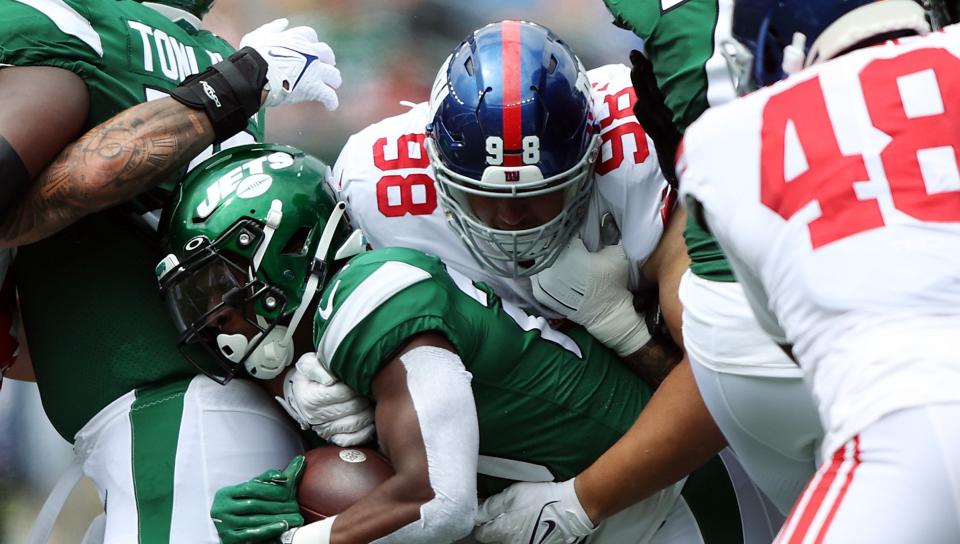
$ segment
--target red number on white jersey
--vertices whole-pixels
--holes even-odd
[[[635,164],[642,164],[649,156],[649,149],[647,143],[645,131],[633,116],[633,106],[636,101],[636,94],[632,87],[628,87],[616,93],[603,96],[610,114],[600,120],[601,144],[603,148],[610,144],[611,155],[605,160],[601,160],[596,167],[597,175],[605,175],[619,167],[624,159],[624,138],[632,136],[635,143],[633,158]],[[617,119],[634,118],[610,130],[610,126]]]
[[[770,98],[764,110],[761,145],[761,202],[787,220],[816,197],[823,213],[809,224],[812,244],[815,248],[854,234],[883,225],[879,206],[875,200],[860,201],[857,197],[852,184],[869,180],[863,158],[858,155],[846,156],[842,154],[828,114],[819,78],[812,78]],[[792,179],[786,179],[785,170],[787,135],[790,129],[794,130],[807,162],[807,169]]]
[[[918,220],[929,222],[960,222],[960,192],[957,187],[950,187],[950,181],[957,182],[958,146],[960,139],[960,105],[955,102],[960,93],[960,60],[943,49],[923,49],[904,54],[894,58],[874,61],[861,72],[860,78],[869,113],[875,127],[891,136],[892,140],[880,154],[895,206]],[[921,161],[935,164],[939,168],[925,173]],[[947,187],[942,187],[936,182],[947,181]]]
[[[393,174],[386,174],[376,183],[376,192],[379,211],[386,217],[399,217],[407,214],[416,215],[429,215],[436,209],[437,203],[436,189],[432,178],[425,173],[412,173],[407,175]],[[425,169],[429,167],[429,161],[424,144],[425,134],[407,134],[399,137],[396,143],[396,159],[387,159],[385,152],[388,143],[386,138],[380,138],[373,144],[374,166],[385,172],[412,169]]]
[[[933,222],[960,221],[960,192],[948,182],[957,180],[957,152],[960,142],[960,109],[942,98],[944,88],[953,96],[960,96],[960,60],[942,49],[921,49],[890,59],[874,60],[861,71],[860,80],[872,125],[892,138],[880,155],[895,207],[920,220]],[[818,76],[771,97],[763,112],[761,155],[761,202],[787,220],[814,199],[819,205],[822,214],[809,224],[812,246],[816,248],[867,230],[885,226],[878,202],[874,199],[858,200],[852,184],[870,180],[862,155],[842,155],[827,108]],[[794,132],[806,162],[802,173],[786,180],[785,167],[788,130]],[[927,179],[921,161],[936,165],[937,174],[930,177],[948,178],[947,188],[939,187],[936,179]]]

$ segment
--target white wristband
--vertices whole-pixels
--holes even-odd
[[[599,315],[580,316],[578,311],[571,314],[570,319],[584,326],[591,335],[623,358],[636,352],[650,341],[651,335],[642,316],[637,313],[633,306],[632,297],[625,297],[616,302],[601,308]]]
[[[292,529],[288,531],[281,536],[281,542],[293,544],[330,544],[332,529],[336,516],[332,516],[304,526]]]

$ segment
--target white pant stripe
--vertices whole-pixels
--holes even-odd
[[[774,544],[784,544],[789,542],[795,531],[801,517],[811,500],[813,494],[823,477],[824,471],[821,470],[816,472],[810,482],[809,482],[795,505]]]
[[[850,441],[844,447],[843,461],[837,471],[837,475],[819,507],[815,516],[801,544],[814,544],[823,527],[828,515],[832,511],[838,500],[842,499],[841,492],[847,484],[847,480],[849,475],[855,467],[856,441]]]

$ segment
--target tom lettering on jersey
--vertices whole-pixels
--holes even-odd
[[[224,199],[235,193],[240,198],[252,198],[263,194],[272,184],[273,179],[265,170],[265,166],[272,170],[279,170],[290,167],[295,163],[291,155],[281,152],[277,152],[265,157],[258,157],[235,168],[211,184],[206,190],[206,199],[196,208],[196,217],[203,220],[210,215]]]
[[[196,52],[194,47],[182,44],[162,30],[153,28],[137,21],[128,21],[132,36],[132,43],[142,43],[143,70],[148,73],[160,74],[173,81],[181,82],[188,76],[199,72]],[[218,53],[204,50],[211,64],[222,61],[223,57]]]

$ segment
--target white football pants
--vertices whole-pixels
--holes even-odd
[[[269,469],[284,466],[304,449],[297,432],[275,401],[256,385],[245,380],[234,380],[223,387],[202,375],[166,385],[133,391],[111,403],[81,429],[76,438],[75,450],[82,460],[84,474],[94,482],[105,505],[106,519],[97,521],[86,538],[91,542],[99,542],[97,533],[102,530],[104,544],[154,543],[215,544],[219,539],[209,514],[214,495],[219,488],[247,480]]]
[[[815,471],[823,432],[818,413],[798,367],[768,338],[756,321],[738,284],[705,280],[688,271],[681,280],[680,293],[684,307],[682,324],[685,345],[693,372],[705,404],[747,473],[783,514],[787,513]]]
[[[960,403],[948,403],[909,408],[889,414],[865,429],[839,449],[818,471],[799,499],[775,544],[849,544],[853,543],[892,544],[920,543],[927,544],[954,544],[960,541],[960,435],[957,431],[960,420]]]

